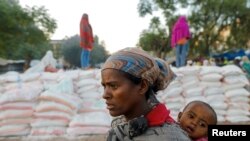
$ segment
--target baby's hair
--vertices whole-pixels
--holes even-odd
[[[212,107],[212,106],[205,102],[197,100],[195,100],[190,102],[184,107],[183,112],[187,109],[185,108],[189,107],[192,103],[193,104],[197,103],[202,104],[209,108],[212,112],[212,115],[215,121],[215,124],[217,124],[217,115],[215,111]]]

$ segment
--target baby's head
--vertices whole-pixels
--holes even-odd
[[[180,124],[181,128],[182,128],[187,132],[191,139],[196,139],[200,138],[208,136],[207,135],[208,129],[208,125],[213,125],[217,124],[217,115],[213,108],[208,104],[204,102],[200,101],[192,101],[185,106],[182,112],[179,113],[178,117],[178,121]]]

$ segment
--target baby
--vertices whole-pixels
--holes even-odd
[[[217,115],[213,108],[208,104],[204,102],[200,101],[192,101],[185,106],[182,112],[179,113],[178,117],[178,121],[182,129],[186,131],[191,139],[195,141],[207,141],[208,125],[213,125],[217,124]]]

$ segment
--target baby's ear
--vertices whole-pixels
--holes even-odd
[[[182,112],[179,112],[177,121],[179,122],[182,115]]]

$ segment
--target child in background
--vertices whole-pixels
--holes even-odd
[[[186,131],[191,139],[195,141],[207,141],[208,125],[213,125],[217,124],[217,115],[213,108],[208,104],[204,102],[200,101],[192,101],[185,106],[182,112],[179,113],[178,117],[178,121],[182,129]]]

